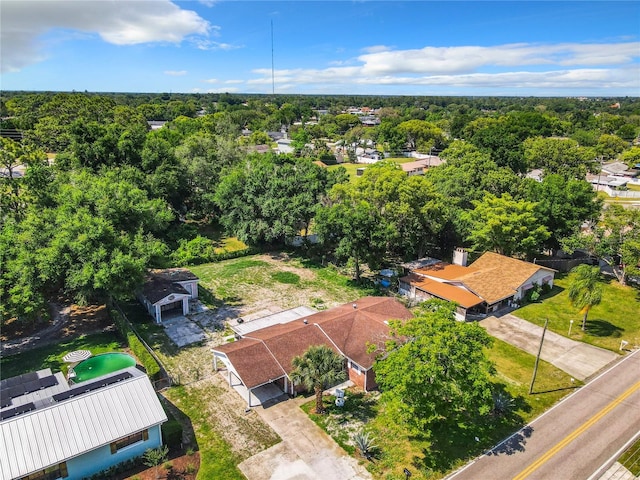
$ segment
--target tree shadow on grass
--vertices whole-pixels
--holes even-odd
[[[462,460],[467,460],[475,457],[485,452],[490,455],[512,455],[517,452],[525,450],[527,439],[531,436],[533,429],[527,426],[521,415],[522,412],[530,412],[531,408],[523,396],[512,397],[511,406],[502,414],[494,413],[486,415],[474,415],[460,416],[456,419],[446,419],[434,425],[430,434],[417,436],[412,439],[431,442],[428,448],[423,449],[420,456],[414,457],[413,464],[416,468],[426,472],[431,471],[445,473],[450,470]],[[504,384],[494,384],[494,394],[508,395]],[[510,437],[505,442],[497,444],[506,437]]]
[[[587,320],[586,325],[586,330],[589,335],[600,337],[605,337],[620,338],[624,329],[620,327],[616,326],[605,320],[598,319],[592,320]]]

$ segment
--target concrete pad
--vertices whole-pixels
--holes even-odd
[[[181,347],[203,341],[206,337],[204,331],[197,325],[186,317],[182,316],[175,316],[162,322],[165,329],[165,332],[176,346]]]
[[[322,480],[329,479],[368,480],[372,478],[365,468],[343,450],[300,409],[299,405],[308,399],[300,398],[280,402],[268,408],[257,408],[257,412],[276,432],[282,438],[282,442],[242,462],[239,467],[248,480]]]
[[[628,469],[618,462],[615,462],[600,478],[600,480],[637,480],[637,477],[631,473]]]
[[[578,379],[583,381],[596,373],[620,357],[617,354],[608,350],[572,340],[547,329],[541,353],[541,358]],[[478,323],[491,335],[533,355],[537,355],[543,328],[533,324],[511,314],[506,314],[498,318],[493,316],[486,318]]]
[[[251,400],[249,404],[249,391],[244,384],[240,383],[237,379],[233,378],[231,386],[247,403],[247,407],[258,407],[267,404],[275,403],[275,399],[280,399],[281,397],[288,398],[284,392],[275,384],[271,383],[254,388],[251,393]],[[228,371],[226,370],[220,370],[219,373],[225,376],[226,381],[229,382]]]

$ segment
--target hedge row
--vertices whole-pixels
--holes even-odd
[[[161,371],[158,364],[145,347],[136,335],[136,334],[131,331],[127,332],[127,340],[129,347],[144,367],[148,375],[153,380],[159,380]]]
[[[122,336],[127,340],[128,346],[144,367],[148,375],[152,380],[156,380],[160,379],[161,370],[159,365],[137,336],[121,313],[113,308],[110,309],[110,314]]]

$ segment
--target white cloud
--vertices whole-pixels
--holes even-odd
[[[362,50],[367,53],[372,54],[384,52],[392,50],[391,49],[391,47],[386,46],[382,45],[379,45],[375,46],[371,46],[363,48]]]
[[[203,82],[208,83],[216,84],[219,83],[219,80],[215,78],[210,78],[212,79],[208,79],[202,80]]]
[[[204,38],[193,39],[193,42],[199,50],[234,50],[244,47],[240,45],[234,45],[226,43],[214,41]]]
[[[224,81],[225,84],[241,84],[245,82],[244,80],[236,79],[232,79]]]
[[[421,85],[498,88],[613,89],[628,91],[637,90],[640,76],[640,66],[637,61],[640,56],[640,42],[582,44],[572,43],[544,45],[540,44],[513,44],[494,46],[426,47],[421,49],[391,50],[378,46],[368,48],[369,52],[358,57],[359,64],[346,66],[339,65],[321,69],[286,69],[274,71],[275,81],[279,89],[284,85],[346,85]],[[272,84],[271,69],[253,69],[258,78],[248,80],[247,84],[256,86]]]
[[[129,45],[156,42],[179,43],[189,36],[195,35],[206,36],[217,31],[217,27],[213,26],[193,11],[182,9],[168,0],[142,1],[91,1],[87,0],[65,1],[52,1],[36,0],[32,1],[7,1],[2,3],[1,32],[0,40],[2,47],[1,71],[6,72],[17,71],[30,64],[40,61],[45,58],[44,47],[38,37],[53,30],[70,30],[98,34],[104,41],[117,45]]]
[[[183,76],[187,74],[188,72],[185,70],[176,71],[172,70],[168,70],[163,72],[165,75],[174,76]]]

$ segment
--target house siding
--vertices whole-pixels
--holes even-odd
[[[106,445],[88,452],[77,457],[67,460],[68,475],[67,480],[80,480],[100,472],[118,464],[134,458],[143,455],[146,450],[156,448],[162,445],[161,429],[159,424],[148,429],[149,436],[148,440],[139,442],[135,444],[125,447],[114,454],[111,454],[110,445]]]

